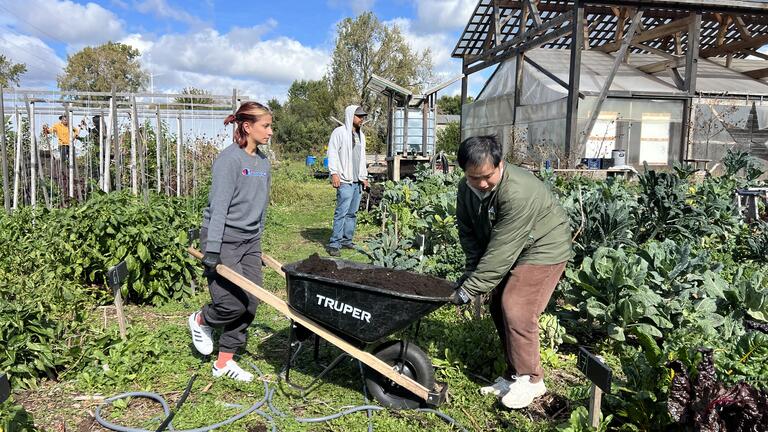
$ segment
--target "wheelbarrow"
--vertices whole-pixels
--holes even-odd
[[[374,345],[397,331],[413,326],[418,330],[419,319],[450,301],[450,297],[426,297],[341,281],[297,271],[298,263],[283,265],[263,253],[262,260],[269,266],[285,277],[287,282],[288,303],[224,265],[219,264],[216,269],[220,275],[292,320],[288,357],[284,374],[287,383],[291,384],[289,378],[290,365],[296,354],[293,350],[295,339],[302,340],[313,334],[344,351],[317,376],[318,380],[348,356],[365,364],[366,385],[376,400],[384,406],[397,409],[416,408],[421,405],[438,406],[445,400],[447,385],[436,386],[431,360],[420,348],[406,340],[393,340]],[[334,259],[338,266],[355,268],[364,271],[380,267]],[[203,254],[190,246],[189,253],[200,260]],[[317,343],[315,350],[317,360]]]

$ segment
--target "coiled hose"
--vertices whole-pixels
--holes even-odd
[[[273,401],[276,388],[269,385],[262,372],[255,364],[247,362],[255,370],[264,385],[265,394],[262,399],[235,415],[219,423],[195,429],[183,430],[176,430],[172,424],[173,417],[186,399],[190,391],[196,375],[189,380],[185,391],[176,407],[176,411],[172,412],[168,404],[163,397],[156,393],[148,392],[128,392],[108,398],[95,410],[95,419],[102,427],[119,432],[159,432],[165,430],[180,432],[207,432],[226,425],[231,424],[251,414],[259,415],[271,424],[271,432],[276,432],[277,429],[272,415],[282,418],[290,417],[274,406]],[[109,422],[102,417],[102,409],[113,404],[115,401],[132,397],[148,398],[156,401],[162,406],[165,417],[159,428],[154,431],[150,430],[129,427]],[[365,403],[334,414],[320,417],[293,418],[297,423],[318,423],[330,421],[357,412],[366,411],[368,419],[368,431],[373,432],[372,412],[384,410],[383,407],[369,404],[367,388],[363,378],[363,392]],[[414,410],[419,412],[432,413],[447,423],[454,426],[463,432],[468,431],[451,417],[439,411],[425,408]],[[362,364],[358,360],[358,366],[363,377]],[[261,409],[266,404],[270,412],[268,413]],[[235,408],[242,408],[242,405],[228,405]]]

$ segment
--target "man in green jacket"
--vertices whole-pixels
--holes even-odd
[[[459,145],[458,161],[466,176],[459,184],[457,204],[457,219],[461,244],[466,256],[465,273],[461,284],[454,294],[454,302],[458,304],[468,303],[470,296],[491,292],[490,311],[503,346],[507,368],[504,376],[497,378],[493,385],[481,388],[481,394],[495,394],[506,407],[516,409],[527,407],[533,400],[546,392],[540,360],[538,318],[546,307],[572,253],[571,231],[567,215],[547,186],[528,171],[503,162],[501,145],[491,136],[470,137]]]

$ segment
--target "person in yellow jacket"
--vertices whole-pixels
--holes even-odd
[[[56,135],[58,142],[62,164],[68,163],[70,145],[69,124],[68,117],[65,115],[58,116],[59,122],[55,123],[50,130],[44,129],[44,133],[48,134],[53,133]],[[72,127],[72,135],[73,139],[78,139],[79,129],[76,127]]]

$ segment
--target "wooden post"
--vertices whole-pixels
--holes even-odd
[[[468,80],[469,76],[466,71],[466,66],[464,63],[463,68],[463,75],[461,82],[461,101],[460,108],[461,106],[460,119],[460,140],[464,138],[464,124],[463,107],[466,103],[468,94]]]
[[[114,295],[114,301],[121,339],[126,341],[127,325],[123,305],[123,300],[121,290],[121,286],[128,276],[128,269],[125,261],[121,261],[121,262],[107,270],[107,283],[112,290]]]
[[[388,115],[387,122],[388,120],[387,137],[387,157],[392,157],[395,152],[393,148],[394,126],[395,128],[394,122],[393,109],[394,111],[393,101],[393,97],[390,92],[388,99]]]
[[[697,77],[698,62],[700,45],[701,13],[697,11],[694,18],[688,28],[688,44],[686,52],[686,66],[683,90],[687,92],[687,96],[684,102],[682,122],[682,140],[680,152],[680,160],[686,159],[693,131],[694,118],[693,99],[696,95]]]
[[[232,114],[235,115],[237,111],[238,107],[237,94],[237,89],[233,87],[232,100]],[[235,131],[237,126],[236,123],[232,123],[232,133],[233,139],[234,141],[234,137]]]
[[[68,130],[69,144],[68,167],[68,196],[71,200],[74,196],[74,165],[73,163],[75,155],[74,152],[74,137],[72,131],[73,127],[73,117],[71,109],[71,104],[67,104],[65,114],[68,120]]]
[[[13,210],[18,209],[19,180],[21,163],[23,150],[22,149],[22,129],[21,116],[17,109],[15,113],[17,131],[16,132],[15,158],[14,165],[14,173],[13,196],[13,202],[12,206]]]
[[[116,139],[117,130],[116,125],[116,103],[113,89],[113,96],[109,99],[110,116],[109,135],[110,139],[105,144],[104,167],[104,183],[103,188],[104,192],[110,192],[111,186],[111,158],[112,141]]]
[[[572,159],[578,160],[578,154],[574,159],[573,151],[578,138],[576,134],[578,123],[578,115],[580,82],[581,60],[581,53],[583,49],[583,32],[579,27],[583,26],[584,14],[584,6],[582,0],[575,0],[573,6],[574,9],[570,24],[572,28],[571,33],[569,89],[567,101],[566,126],[565,135],[565,152],[569,165]]]
[[[600,93],[596,101],[595,105],[582,134],[577,141],[579,144],[577,151],[581,152],[588,140],[591,132],[597,120],[603,103],[607,97],[611,86],[619,67],[623,61],[625,55],[628,51],[631,41],[642,19],[643,11],[639,10],[634,16],[630,26],[622,41],[620,49],[616,54],[612,68],[604,83]]]
[[[34,115],[34,100],[28,104],[30,142],[30,202],[32,207],[36,207],[36,196],[37,176],[36,169],[37,165],[36,154],[36,139]]]
[[[99,187],[104,190],[104,133],[104,115],[103,111],[100,111],[99,116],[99,124],[97,125],[99,133]]]
[[[427,155],[428,127],[429,113],[428,107],[429,101],[428,103],[429,97],[425,97],[425,98],[422,102],[422,146],[421,153],[423,157]]]
[[[135,96],[131,96],[131,117],[130,132],[131,144],[130,155],[131,159],[130,163],[131,179],[131,191],[134,196],[138,194],[137,160],[137,113]]]
[[[181,114],[179,114],[177,118],[177,141],[176,164],[176,193],[177,197],[181,196],[181,183],[182,179],[181,175],[182,163],[182,141],[183,143],[182,134],[182,123]]]
[[[406,96],[405,98],[403,116],[403,156],[407,158],[409,148],[408,137],[408,129],[409,112],[410,98]]]
[[[4,109],[4,97],[3,86],[0,84],[0,145],[2,153],[3,189],[4,205],[6,212],[10,212],[10,200],[8,180],[6,142],[5,114]]]
[[[8,166],[6,144],[7,146],[6,137],[4,101],[3,88],[0,84],[0,150],[2,158],[3,191],[4,205],[6,212],[10,212],[10,198],[9,189]]]
[[[112,103],[113,115],[112,119],[113,135],[115,152],[114,156],[115,162],[115,186],[117,191],[122,191],[122,155],[120,137],[118,127],[118,114],[116,94],[115,90],[113,87],[112,96]]]
[[[603,391],[598,387],[594,384],[592,384],[590,389],[589,412],[589,419],[591,427],[597,428],[600,426],[601,408],[601,403]]]
[[[163,141],[162,136],[161,118],[160,115],[159,105],[156,105],[156,130],[155,134],[156,140],[156,174],[157,192],[160,193],[161,192],[162,182],[161,173],[162,175],[161,164],[161,149]]]

